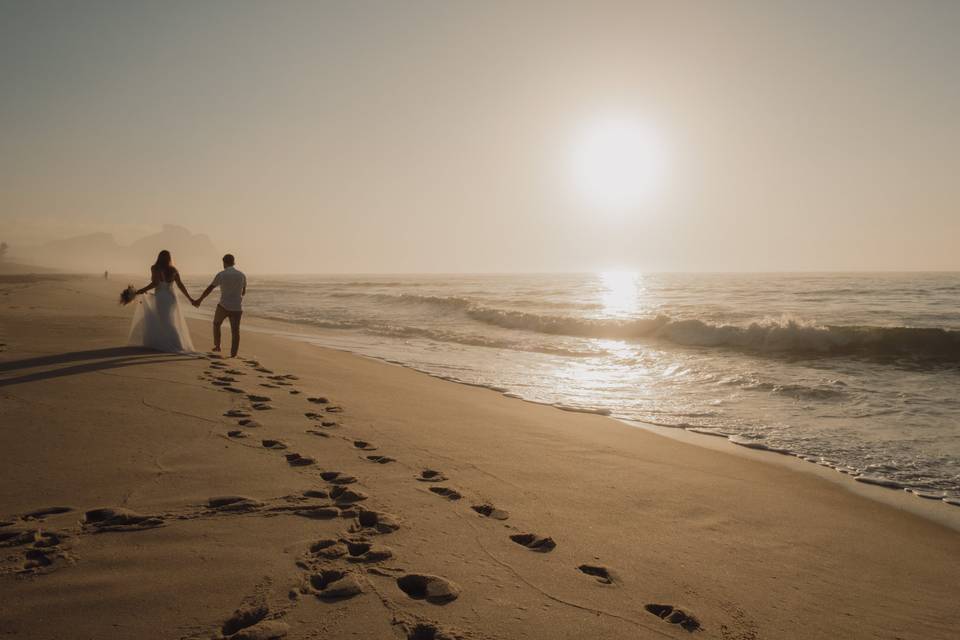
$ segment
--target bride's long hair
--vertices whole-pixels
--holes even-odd
[[[167,250],[161,250],[155,262],[151,267],[151,271],[161,274],[166,278],[170,276],[175,269],[173,263],[171,253]]]

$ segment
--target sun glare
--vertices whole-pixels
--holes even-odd
[[[638,121],[627,118],[607,118],[593,121],[584,127],[574,141],[572,152],[572,172],[577,190],[591,207],[613,210],[623,210],[635,207],[651,197],[660,184],[663,167],[663,152],[661,142],[657,132]]]
[[[606,271],[598,274],[599,294],[604,316],[629,316],[637,312],[640,305],[640,299],[642,292],[642,285],[639,273],[625,271]]]

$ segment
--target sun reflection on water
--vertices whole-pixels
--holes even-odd
[[[623,271],[606,271],[598,274],[600,289],[600,300],[604,317],[621,317],[634,316],[639,310],[644,291],[641,275],[635,272]]]

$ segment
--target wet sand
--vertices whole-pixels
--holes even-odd
[[[36,278],[0,281],[0,589],[0,634],[21,638],[689,638],[955,638],[959,629],[960,535],[942,525],[856,494],[837,483],[751,456],[738,456],[646,432],[603,417],[558,411],[336,351],[251,331],[245,332],[239,360],[177,356],[123,348],[132,312],[113,303],[125,280]],[[206,322],[190,321],[196,345],[209,346]]]

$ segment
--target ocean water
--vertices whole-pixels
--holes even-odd
[[[454,381],[491,387],[513,396],[572,409],[602,413],[630,421],[687,429],[726,437],[739,445],[791,454],[851,475],[858,480],[912,491],[921,496],[960,505],[960,273],[796,274],[640,274],[618,273],[546,275],[294,277],[251,279],[246,305],[250,314],[322,328],[320,343],[403,364]]]

